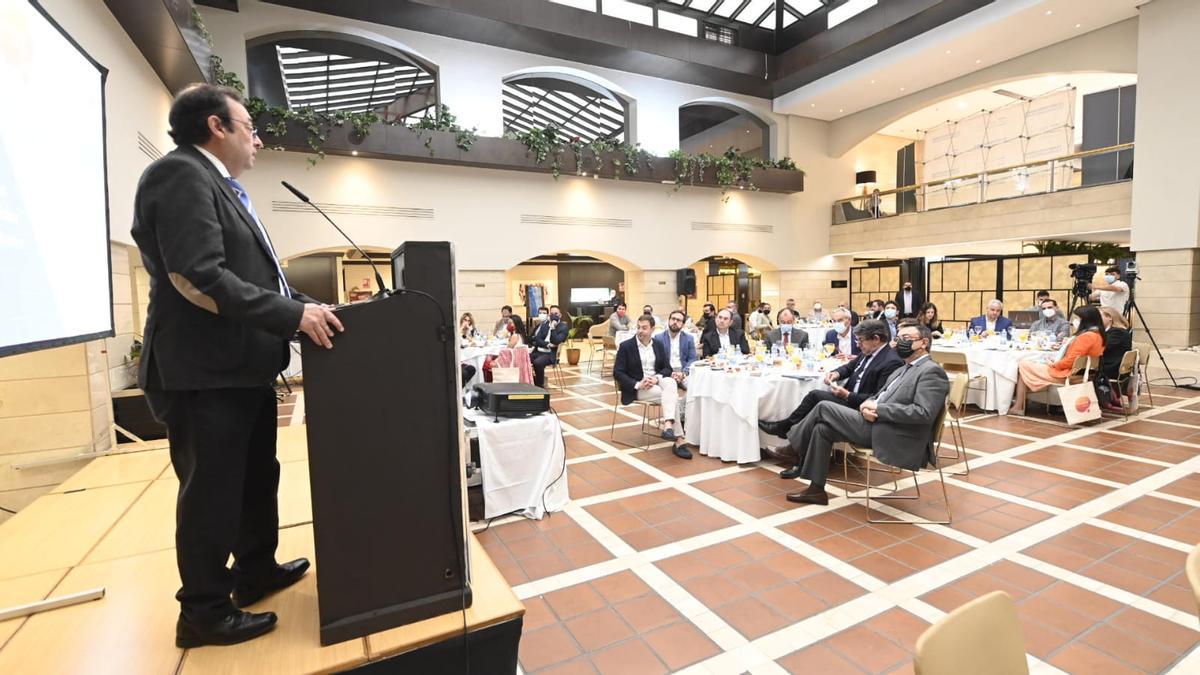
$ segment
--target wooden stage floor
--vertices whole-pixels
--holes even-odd
[[[431,644],[461,633],[463,617],[458,612],[326,647],[320,647],[316,590],[317,565],[300,583],[260,602],[254,609],[279,613],[279,624],[271,634],[241,645],[181,650],[173,645],[178,606],[173,596],[179,585],[173,546],[176,481],[165,448],[94,459],[52,492],[40,498],[0,526],[0,607],[14,606],[102,586],[107,590],[104,599],[0,623],[0,673],[313,673],[343,670]],[[281,463],[279,560],[314,556],[305,428],[300,425],[279,428],[279,458]],[[524,608],[473,534],[470,538],[474,600],[466,615],[471,632],[524,615]]]

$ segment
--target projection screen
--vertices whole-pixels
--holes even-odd
[[[5,104],[0,106],[0,279],[5,315],[0,324],[0,357],[114,335],[106,171],[104,85],[107,73],[34,0],[0,0],[0,91],[4,92]]]

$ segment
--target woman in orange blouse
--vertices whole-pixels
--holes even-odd
[[[1074,309],[1072,323],[1076,332],[1065,346],[1065,354],[1054,363],[1040,363],[1030,359],[1019,362],[1019,374],[1014,405],[1009,414],[1024,415],[1026,399],[1028,391],[1042,391],[1052,384],[1064,384],[1070,373],[1076,358],[1083,356],[1095,357],[1096,368],[1099,368],[1100,360],[1105,348],[1105,334],[1101,314],[1095,306],[1083,305]]]

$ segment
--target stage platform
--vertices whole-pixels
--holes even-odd
[[[52,492],[40,498],[0,526],[0,609],[99,587],[107,589],[104,599],[0,623],[0,673],[325,673],[365,667],[371,672],[387,672],[390,658],[442,643],[461,643],[464,617],[458,612],[326,647],[320,647],[316,588],[319,560],[300,583],[258,603],[253,609],[279,613],[279,625],[270,635],[239,645],[182,650],[174,647],[174,627],[179,608],[173,596],[179,585],[173,548],[174,504],[177,487],[166,448],[96,458]],[[279,428],[279,458],[281,463],[279,560],[314,556],[305,429],[303,425]],[[466,613],[473,653],[504,625],[518,637],[524,608],[473,534],[469,538],[473,603]],[[471,672],[498,672],[473,657]],[[438,657],[456,663],[452,649]],[[511,646],[515,663],[515,638]]]

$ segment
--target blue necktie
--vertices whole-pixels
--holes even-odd
[[[273,262],[277,268],[280,289],[280,293],[286,297],[291,298],[290,290],[286,282],[285,276],[266,231],[252,205],[247,193],[241,184],[231,176],[226,176],[226,179],[243,205],[254,220],[267,247]]]

